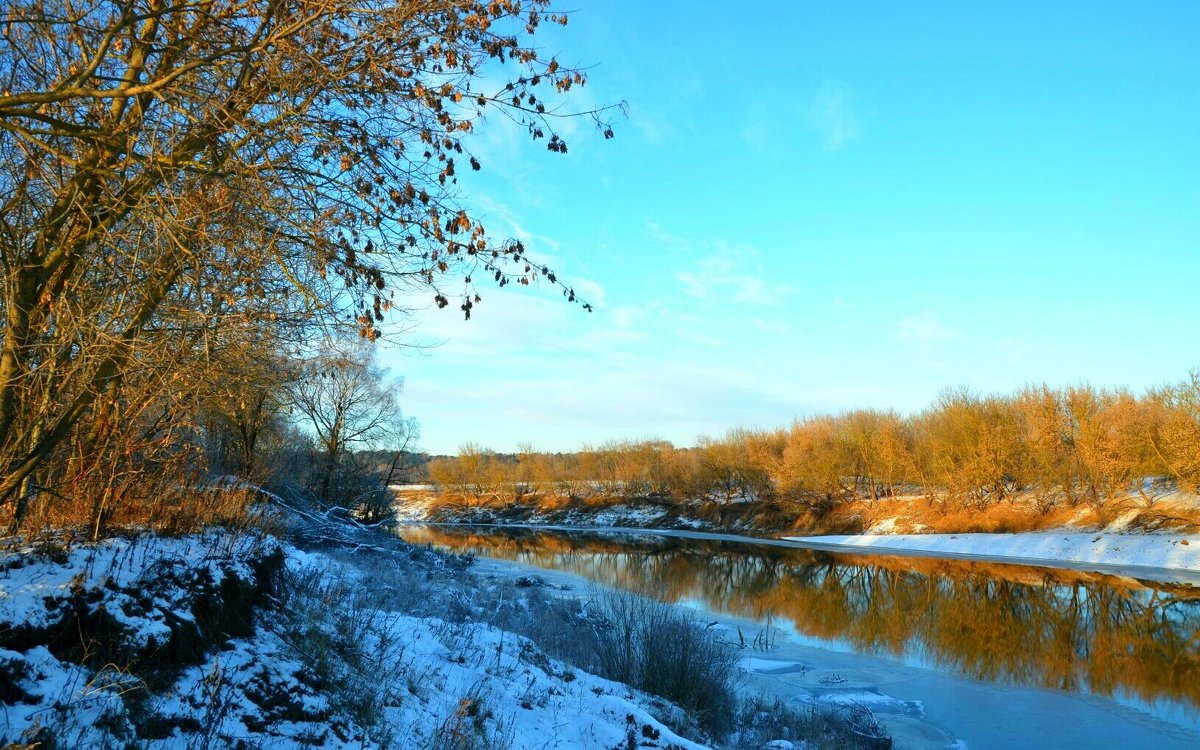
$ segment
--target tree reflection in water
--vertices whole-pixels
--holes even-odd
[[[651,580],[664,600],[698,600],[712,610],[764,621],[769,616],[788,619],[799,633],[821,639],[845,641],[859,652],[914,658],[973,678],[1110,696],[1127,695],[1150,703],[1166,699],[1200,709],[1200,590],[1087,572],[929,558],[844,555],[816,551],[632,534],[565,533],[523,529],[404,527],[399,532],[407,540],[570,572],[608,586],[640,590]]]

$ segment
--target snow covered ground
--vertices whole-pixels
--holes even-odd
[[[997,560],[1006,562],[1075,567],[1114,572],[1133,573],[1161,571],[1181,582],[1191,582],[1194,577],[1178,573],[1200,573],[1200,536],[1171,534],[1047,533],[878,535],[789,537],[783,539],[816,548],[840,551],[857,550],[882,553],[903,553],[971,559]]]
[[[704,747],[684,735],[688,721],[669,703],[550,658],[528,638],[480,621],[478,607],[521,609],[529,603],[512,595],[530,567],[483,559],[466,585],[461,561],[413,547],[410,558],[358,564],[355,556],[308,552],[272,539],[216,532],[179,539],[144,537],[66,549],[51,546],[0,551],[0,745],[56,737],[59,747],[124,747],[174,749],[235,746],[270,748],[449,747],[555,748]],[[1200,746],[1194,708],[1177,722],[1115,700],[1050,690],[1000,685],[947,675],[913,659],[878,657],[803,637],[785,626],[762,651],[747,646],[741,661],[747,689],[800,706],[870,708],[903,747],[932,749],[1037,747],[1090,748]],[[1027,562],[1196,570],[1200,538],[1159,535],[1059,535],[816,538],[761,543],[985,557]],[[732,643],[748,643],[764,624],[714,613],[704,615]],[[569,587],[564,596],[583,594],[591,585],[567,574],[538,570],[551,587]],[[275,555],[288,584],[263,588],[263,561]],[[240,605],[255,613],[251,628],[234,616]],[[151,671],[146,664],[161,657],[170,665]],[[88,633],[62,627],[76,621],[87,624]],[[708,538],[724,535],[641,531]],[[196,650],[200,634],[209,647]],[[250,605],[260,595],[270,603]]]
[[[383,568],[370,570],[267,538],[255,539],[215,533],[180,539],[119,539],[77,549],[17,549],[0,555],[0,745],[42,742],[60,748],[358,748],[610,748],[627,746],[692,749],[704,747],[675,733],[663,721],[679,711],[665,702],[549,658],[528,639],[464,617],[446,619],[408,614],[388,605],[419,600],[450,613],[457,593],[447,587],[445,602],[429,602],[428,589],[402,590],[405,579]],[[254,626],[241,633],[218,632],[240,601],[231,599],[237,591],[251,592],[263,560],[282,555],[282,585],[264,592],[276,605],[256,611]],[[209,648],[190,654],[176,648],[190,624],[207,633]],[[417,580],[441,576],[439,556],[425,551]]]

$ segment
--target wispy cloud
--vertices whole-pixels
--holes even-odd
[[[1003,353],[1006,364],[1013,366],[1021,365],[1028,357],[1032,351],[1032,347],[1029,338],[1023,334],[1018,335],[1012,335],[1004,337],[999,343],[999,349]]]
[[[539,262],[555,264],[557,258],[548,255],[547,251],[557,254],[561,248],[560,243],[553,238],[533,233],[527,229],[514,210],[508,205],[485,194],[476,201],[481,211],[481,217],[490,229],[489,234],[496,234],[502,237],[510,237],[520,241],[527,246],[528,250],[535,251]]]
[[[779,140],[783,125],[779,117],[765,106],[757,102],[750,107],[742,121],[739,134],[743,141],[754,148],[760,150],[767,149],[776,144]]]
[[[849,87],[842,83],[831,79],[826,79],[819,85],[807,104],[802,114],[804,122],[821,137],[824,148],[828,151],[836,151],[841,149],[849,142],[860,135],[859,119],[853,107],[853,96]]]
[[[785,336],[792,335],[792,330],[786,323],[779,319],[773,318],[768,319],[766,318],[752,317],[750,320],[751,325],[758,330],[768,334],[779,336]]]
[[[697,129],[694,117],[705,97],[705,78],[693,72],[672,76],[671,86],[655,88],[652,96],[640,96],[636,90],[631,90],[626,101],[627,124],[649,144],[657,146],[666,145]],[[693,71],[699,67],[690,55],[681,55],[665,67],[675,71]],[[639,69],[630,68],[627,73],[630,79],[640,79],[644,73]],[[629,89],[637,88],[630,82]],[[624,90],[618,82],[617,89]]]
[[[958,340],[962,335],[960,331],[944,323],[936,314],[929,310],[924,310],[919,313],[904,318],[898,321],[894,328],[894,338],[901,342],[915,346],[925,351],[929,351],[943,344]]]
[[[611,308],[610,312],[612,321],[618,328],[625,329],[631,328],[637,325],[644,314],[641,308],[634,305],[622,305]]]
[[[679,272],[676,276],[689,296],[702,300],[771,305],[776,304],[791,291],[786,284],[773,282],[760,266],[759,253],[751,248],[739,248],[724,242],[716,242],[714,252],[702,258],[689,269]]]
[[[687,247],[691,244],[689,240],[683,236],[672,233],[656,222],[648,220],[645,223],[645,230],[647,235],[658,243],[675,247]]]
[[[435,452],[452,452],[464,439],[473,439],[500,450],[511,450],[520,442],[531,442],[538,447],[569,448],[580,424],[589,426],[588,440],[664,437],[682,445],[691,444],[699,434],[719,435],[732,426],[768,427],[814,409],[813,403],[710,358],[659,360],[638,355],[609,357],[599,369],[593,357],[559,357],[536,368],[502,368],[488,374],[487,388],[469,387],[458,381],[439,382],[424,378],[409,378],[408,398],[415,404],[441,403],[437,422],[427,424],[425,447]]]

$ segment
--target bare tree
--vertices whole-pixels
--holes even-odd
[[[348,482],[347,470],[353,473],[358,467],[346,463],[354,451],[396,447],[395,453],[403,452],[416,431],[415,421],[404,419],[397,399],[401,386],[401,380],[388,378],[386,371],[376,363],[374,350],[370,343],[359,339],[329,340],[316,355],[307,362],[290,388],[291,404],[301,424],[312,433],[321,452],[319,465],[315,475],[316,493],[326,502],[353,500],[344,489]]]

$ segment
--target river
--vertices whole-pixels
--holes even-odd
[[[402,526],[398,533],[407,540],[583,578],[603,586],[635,590],[699,610],[730,628],[730,640],[744,645],[751,689],[806,701],[857,702],[869,704],[896,736],[898,747],[1011,748],[1015,747],[1146,748],[1200,747],[1200,588],[1054,568],[907,556],[854,555],[754,543],[623,532],[588,532],[502,527]]]

